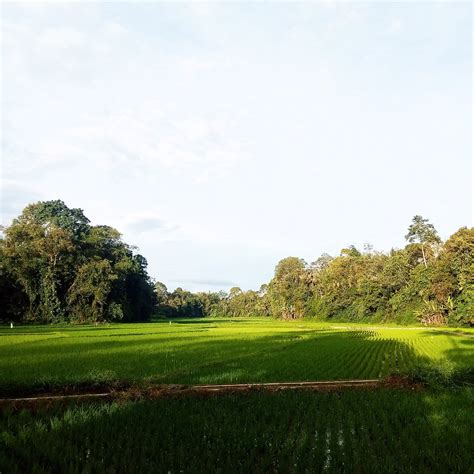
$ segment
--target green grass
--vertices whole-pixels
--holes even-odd
[[[421,363],[447,361],[455,368],[463,369],[474,366],[474,338],[461,335],[422,328],[377,327],[336,323],[332,325],[306,321],[288,322],[249,319],[234,321],[219,319],[205,319],[140,324],[116,324],[108,326],[28,326],[0,329],[0,394],[43,387],[109,382],[113,380],[135,383],[143,382],[196,384],[201,383],[293,381],[379,378],[396,371],[408,372]]]
[[[474,388],[413,391],[385,390],[320,393],[301,391],[276,393],[254,392],[213,396],[187,396],[146,401],[69,405],[54,404],[29,410],[4,409],[0,415],[0,472],[422,472],[474,472],[473,439]],[[205,383],[327,380],[381,377],[394,372],[409,372],[421,364],[429,363],[441,371],[424,373],[427,379],[441,380],[453,370],[473,369],[474,365],[474,338],[453,331],[300,321],[206,319],[103,326],[29,326],[0,329],[0,395],[43,387],[111,382]]]
[[[337,393],[296,392],[232,394],[208,397],[194,396],[146,401],[63,407],[59,405],[35,411],[4,411],[0,416],[0,472],[173,472],[404,472],[421,473],[474,472],[472,416],[474,404],[474,389],[410,392],[397,390],[349,391]]]

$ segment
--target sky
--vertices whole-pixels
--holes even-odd
[[[148,261],[150,275],[173,289],[179,286],[195,291],[215,291],[237,286],[256,289],[271,278],[277,261],[293,255],[312,263],[323,251],[336,256],[344,246],[371,243],[378,251],[403,246],[406,229],[415,213],[431,219],[444,240],[461,226],[472,226],[472,6],[470,2],[330,2],[318,3],[65,3],[1,3],[1,224],[6,225],[29,203],[60,198],[70,207],[82,208],[93,224],[108,224],[118,229],[127,243],[137,246]]]

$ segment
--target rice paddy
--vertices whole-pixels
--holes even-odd
[[[26,409],[20,405],[4,405],[0,417],[0,472],[417,472],[474,472],[473,439],[474,388],[452,389],[352,389],[325,393],[299,390],[273,393],[251,390],[246,392],[215,395],[194,394],[135,401],[119,399],[111,402],[54,402],[33,405]],[[0,329],[0,395],[7,396],[47,389],[120,383],[141,384],[191,384],[281,382],[380,378],[393,373],[408,373],[421,364],[464,370],[474,368],[474,341],[472,332],[342,324],[326,324],[307,321],[288,322],[252,319],[240,320],[207,319],[103,326],[26,326]]]
[[[456,368],[474,367],[474,338],[459,334],[419,328],[376,327],[335,324],[331,325],[305,321],[289,322],[250,319],[234,321],[230,320],[206,319],[140,324],[119,324],[107,326],[27,326],[11,328],[4,327],[0,331],[0,393],[7,394],[21,390],[68,385],[103,383],[118,381],[129,383],[205,384],[214,383],[281,382],[379,378],[394,373],[407,373],[422,362],[440,363],[447,362]]]
[[[59,405],[47,408],[20,412],[4,411],[0,417],[0,471],[6,473],[37,472],[262,472],[402,472],[423,473],[474,472],[472,416],[474,393],[471,388],[441,392],[385,390],[367,391],[346,391],[338,393],[293,392],[232,394],[228,395],[183,397],[145,401],[63,407]]]

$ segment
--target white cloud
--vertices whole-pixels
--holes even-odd
[[[393,18],[388,27],[389,34],[390,33],[398,33],[402,31],[404,26],[404,25],[403,21],[399,18]]]
[[[185,174],[200,183],[228,175],[233,166],[247,159],[248,155],[240,144],[230,139],[229,122],[221,117],[211,118],[184,110],[172,111],[172,101],[165,106],[163,100],[157,101],[150,96],[154,76],[172,75],[172,71],[186,77],[191,73],[216,67],[227,62],[212,56],[205,58],[187,55],[173,55],[171,62],[160,59],[161,51],[152,51],[139,35],[133,34],[117,19],[101,19],[81,28],[71,18],[64,24],[50,24],[20,17],[6,19],[2,26],[5,39],[4,69],[7,79],[4,89],[9,101],[6,111],[12,124],[4,130],[6,176],[27,175],[54,166],[81,166],[87,162],[104,171],[128,174],[147,173],[164,169],[179,175]],[[137,74],[151,77],[142,91],[138,85],[128,86],[137,82]],[[122,91],[124,87],[137,97],[124,97]],[[40,113],[38,122],[31,113],[32,109]]]
[[[4,44],[2,48],[4,75],[8,82],[21,78],[32,88],[41,78],[48,78],[54,81],[78,81],[85,75],[94,77],[98,71],[105,71],[107,67],[116,67],[125,50],[132,51],[138,56],[144,47],[142,38],[130,35],[128,29],[117,21],[111,20],[93,21],[85,27],[77,24],[73,16],[67,17],[69,21],[48,21],[48,17],[22,16],[11,18],[5,15],[1,25]],[[50,12],[56,12],[55,8]]]
[[[116,21],[107,21],[104,23],[103,30],[107,36],[118,38],[130,37],[129,36],[129,30],[123,26],[123,25]]]
[[[154,233],[158,231],[161,234],[166,234],[169,239],[169,234],[179,229],[178,225],[164,219],[155,213],[145,212],[129,217],[125,223],[125,227],[127,231],[137,234],[148,232],[152,232]]]
[[[87,41],[87,37],[85,33],[69,27],[60,26],[58,27],[53,27],[43,30],[37,39],[36,43],[36,47],[48,52],[55,51],[53,52],[61,54],[66,50],[74,52],[74,49],[85,47]]]
[[[209,180],[214,176],[225,176],[233,166],[247,159],[247,155],[239,145],[226,138],[221,130],[221,126],[201,118],[181,120],[168,118],[163,114],[146,105],[139,109],[101,115],[85,119],[81,125],[65,129],[48,140],[44,140],[39,144],[38,151],[44,163],[55,161],[68,160],[70,165],[78,165],[85,159],[104,169],[116,169],[123,168],[123,173],[130,173],[131,168],[141,172],[147,172],[164,168],[175,172],[193,175],[201,181],[204,174]]]

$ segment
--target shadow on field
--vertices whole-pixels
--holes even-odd
[[[433,331],[425,331],[419,334],[428,337],[433,338],[436,345],[438,340],[442,341],[442,337],[450,342],[451,348],[447,349],[443,355],[457,366],[474,367],[474,339],[470,338],[469,336],[463,335],[443,333],[437,333]]]
[[[61,337],[4,346],[0,348],[0,394],[5,395],[45,387],[80,384],[106,384],[116,380],[129,383],[147,382],[177,384],[269,382],[286,382],[380,378],[395,372],[403,373],[422,363],[427,363],[430,359],[415,352],[410,344],[400,340],[378,338],[375,331],[315,331],[301,330],[268,335],[248,335],[244,338],[228,335],[194,336],[179,332],[162,337],[164,333],[135,333],[135,341],[114,333],[103,337]],[[454,342],[441,354],[459,367],[474,366],[473,341],[454,336]],[[429,337],[441,337],[430,332]]]
[[[52,326],[40,326],[34,327],[24,326],[17,329],[11,330],[13,329],[0,328],[0,337],[4,336],[8,336],[17,335],[17,336],[26,335],[53,334],[61,332],[66,332],[70,333],[90,331],[90,330],[99,331],[124,330],[128,332],[129,328],[119,328],[88,326],[70,326],[66,327]]]
[[[253,392],[240,395],[199,396],[148,401],[63,407],[55,405],[38,412],[4,413],[0,415],[1,425],[5,427],[4,435],[0,440],[0,472],[21,472],[217,472],[406,472],[427,473],[472,472],[474,467],[473,453],[472,410],[474,395],[472,390],[445,391],[441,393],[378,390],[362,392],[319,393],[298,391],[274,393]]]
[[[229,319],[204,320],[200,319],[194,320],[168,319],[166,320],[156,320],[141,322],[118,323],[121,325],[95,325],[91,324],[81,325],[64,325],[60,324],[54,325],[40,325],[16,324],[13,329],[6,325],[0,326],[0,337],[5,336],[11,336],[32,335],[54,333],[65,331],[69,333],[84,332],[92,330],[97,332],[106,331],[130,331],[131,327],[136,326],[140,326],[144,329],[151,329],[155,326],[169,325],[173,326],[180,325],[199,325],[204,326],[201,330],[215,328],[223,324],[236,323],[241,324],[250,323],[255,324],[255,321],[240,320],[236,321]]]

